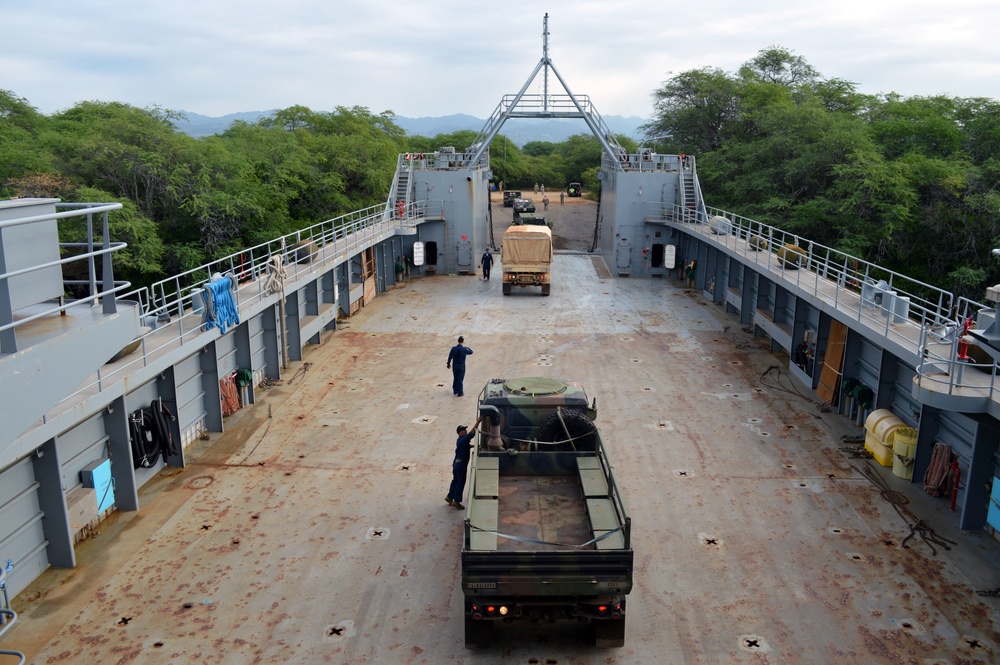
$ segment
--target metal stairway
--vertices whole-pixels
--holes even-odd
[[[409,165],[404,164],[405,168],[398,169],[397,176],[397,180],[395,194],[395,201],[407,204],[409,203],[409,188],[410,178]]]
[[[694,180],[694,172],[693,157],[689,156],[682,156],[678,181],[679,197],[682,213],[682,222],[692,222],[697,219],[698,205],[696,188]]]

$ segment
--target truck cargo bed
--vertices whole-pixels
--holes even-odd
[[[498,532],[524,539],[498,538],[497,550],[532,550],[565,549],[547,543],[575,545],[584,543],[592,539],[591,531],[584,499],[576,476],[501,476],[499,486]]]

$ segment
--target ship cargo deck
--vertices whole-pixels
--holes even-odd
[[[19,596],[19,623],[7,639],[37,663],[654,663],[988,663],[1000,660],[1000,599],[975,592],[999,586],[1000,545],[982,531],[959,531],[947,505],[856,454],[860,447],[841,440],[861,433],[851,422],[777,382],[772,366],[788,366],[717,307],[673,280],[610,280],[586,254],[557,254],[550,298],[527,292],[502,297],[500,281],[444,275],[411,280],[376,299],[310,348],[252,407],[229,417],[225,431],[189,447],[186,468],[166,468],[140,490],[140,510],[116,513],[77,548],[77,567],[49,570]],[[474,422],[477,389],[493,376],[542,375],[579,380],[599,403],[601,430],[630,514],[636,567],[624,648],[595,652],[576,625],[513,626],[485,653],[464,650],[460,558],[463,513],[445,503],[456,425]],[[467,361],[466,397],[453,397],[446,353],[459,334],[475,352]]]

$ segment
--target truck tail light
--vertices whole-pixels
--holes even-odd
[[[477,620],[482,618],[482,614],[480,606],[474,603],[471,607],[472,617]]]

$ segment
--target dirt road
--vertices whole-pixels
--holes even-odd
[[[567,196],[563,204],[559,204],[559,191],[546,193],[550,201],[547,210],[543,210],[543,195],[522,191],[523,198],[534,200],[536,207],[536,213],[553,222],[553,230],[554,246],[555,250],[588,251],[592,248],[598,207],[596,202],[583,198],[571,198]],[[502,192],[493,192],[491,196],[493,233],[494,243],[498,247],[503,234],[512,221],[513,207],[503,207]]]

